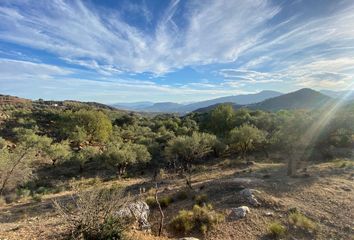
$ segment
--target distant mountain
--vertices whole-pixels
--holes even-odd
[[[256,109],[270,111],[277,111],[283,109],[313,109],[321,107],[325,104],[333,100],[334,99],[321,93],[308,88],[304,88],[297,91],[285,94],[275,97],[267,99],[258,103],[241,105],[237,104],[233,104],[233,109],[245,108]],[[198,109],[193,112],[206,112],[212,110],[222,103],[218,103],[220,104],[215,104],[207,107]]]
[[[179,109],[180,112],[189,112],[193,111],[197,109],[204,108],[217,104],[224,103],[232,103],[240,105],[245,105],[260,102],[264,100],[282,95],[284,93],[282,93],[275,91],[266,90],[258,93],[252,94],[235,95],[233,96],[222,97],[210,100],[198,102],[190,104],[184,106]]]
[[[118,103],[112,104],[110,105],[116,108],[130,110],[139,110],[137,111],[153,106],[154,104],[153,102],[143,101],[145,102],[141,102],[123,103]]]
[[[339,91],[327,90],[322,90],[320,91],[323,95],[324,94],[333,98],[339,99],[343,99],[342,98],[346,101],[349,101],[354,100],[354,90]]]
[[[143,109],[141,109],[141,111],[152,112],[166,112],[164,113],[171,112],[180,112],[179,109],[184,106],[184,105],[176,103],[170,102],[159,102],[161,103],[156,103],[149,107],[147,107]]]
[[[247,104],[256,103],[264,100],[269,98],[276,97],[282,95],[282,93],[274,91],[266,90],[258,93],[252,94],[237,95],[224,97],[203,101],[186,104],[181,104],[170,102],[153,103],[149,102],[124,103],[113,104],[112,106],[128,110],[147,112],[162,112],[169,113],[173,112],[180,113],[186,113],[191,112],[197,109],[204,108],[217,104],[224,103],[230,103],[243,105]]]
[[[247,105],[248,108],[272,111],[275,111],[283,109],[313,109],[318,108],[322,106],[332,100],[334,99],[317,91],[308,88],[304,88],[297,91],[286,94],[276,97],[268,99],[258,103]]]

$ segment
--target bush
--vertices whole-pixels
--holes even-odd
[[[85,240],[91,240],[96,239],[103,240],[112,239],[121,240],[126,239],[124,232],[126,224],[122,219],[118,219],[113,213],[124,206],[124,202],[122,200],[122,192],[114,188],[110,189],[98,190],[91,191],[79,192],[73,197],[74,203],[64,202],[60,203],[54,200],[54,204],[57,211],[61,216],[71,235],[71,239],[81,239],[80,236]]]
[[[166,208],[174,201],[172,197],[168,196],[165,196],[158,199],[160,204],[162,208]],[[156,201],[154,196],[148,196],[145,201],[149,206],[151,208],[156,208],[158,205]]]
[[[290,224],[291,224],[297,227],[308,230],[314,230],[316,229],[316,225],[312,220],[300,213],[296,211],[290,214],[288,219]]]
[[[149,206],[150,208],[154,208],[158,206],[154,196],[148,196],[145,200],[145,201]]]
[[[284,235],[286,231],[286,229],[281,223],[277,222],[273,222],[269,225],[268,229],[270,233],[273,237],[278,238],[282,236],[284,236]]]
[[[213,209],[211,204],[201,207],[197,205],[193,207],[192,211],[188,211],[184,210],[180,211],[178,215],[172,220],[170,224],[170,228],[176,232],[184,233],[188,233],[194,230],[201,232],[204,234],[209,230],[213,228],[215,225],[224,220],[224,215],[216,212]]]
[[[202,205],[207,203],[208,199],[208,198],[207,194],[198,194],[200,195],[196,195],[194,198],[196,204],[200,206],[202,206]]]
[[[166,197],[161,197],[159,200],[161,207],[164,208],[168,207],[170,204],[174,202],[173,198],[169,196],[164,196]]]

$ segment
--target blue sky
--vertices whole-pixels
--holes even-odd
[[[140,101],[164,101],[187,102],[208,99],[223,96],[257,92],[263,90],[275,90],[287,92],[306,87],[317,89],[341,90],[350,88],[354,81],[354,1],[310,0],[283,1],[279,0],[190,0],[186,1],[148,0],[88,0],[84,1],[44,0],[0,0],[0,93],[36,99],[40,98],[57,100],[70,99],[108,103]]]

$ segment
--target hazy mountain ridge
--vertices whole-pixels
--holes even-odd
[[[128,104],[120,104],[122,103],[113,104],[112,106],[118,107],[129,110],[147,112],[164,112],[166,113],[171,112],[186,113],[194,111],[198,109],[208,107],[212,105],[229,102],[230,103],[243,105],[247,104],[256,103],[272,97],[276,97],[282,95],[283,93],[269,90],[265,90],[258,93],[252,94],[245,94],[229,96],[212,99],[204,101],[196,102],[188,104],[182,104],[170,102],[166,102],[154,103],[155,104],[145,106],[141,104],[139,107],[139,102],[133,103],[129,106]]]
[[[309,110],[312,109],[319,108],[330,102],[334,100],[334,99],[317,91],[308,88],[304,88],[290,93],[285,94],[275,97],[267,99],[258,103],[241,105],[239,104],[233,104],[234,109],[238,109],[244,107],[246,108],[263,110],[270,111],[277,111],[283,109],[305,109]],[[215,104],[213,105],[195,110],[194,112],[206,112],[211,110],[215,108],[221,104]]]

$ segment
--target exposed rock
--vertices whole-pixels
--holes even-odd
[[[149,207],[146,202],[141,201],[137,201],[129,204],[116,212],[116,216],[117,216],[126,220],[131,221],[136,221],[138,224],[140,229],[144,230],[149,229],[151,225],[148,221],[148,217],[150,213],[150,211]]]
[[[260,206],[260,204],[256,198],[255,199],[254,193],[259,191],[255,190],[252,189],[247,188],[245,188],[247,189],[244,189],[240,191],[240,195],[246,200],[247,200],[247,202],[253,206]]]
[[[341,189],[345,191],[349,191],[348,192],[352,190],[347,186],[341,186]]]
[[[274,216],[274,213],[269,211],[267,213],[266,211],[264,215],[267,216]]]
[[[242,206],[237,208],[233,208],[232,207],[231,212],[229,215],[229,219],[232,220],[236,220],[242,218],[243,218],[247,215],[246,214],[250,212],[250,209],[246,206]]]
[[[190,237],[186,237],[178,239],[179,240],[200,240],[198,238]]]

